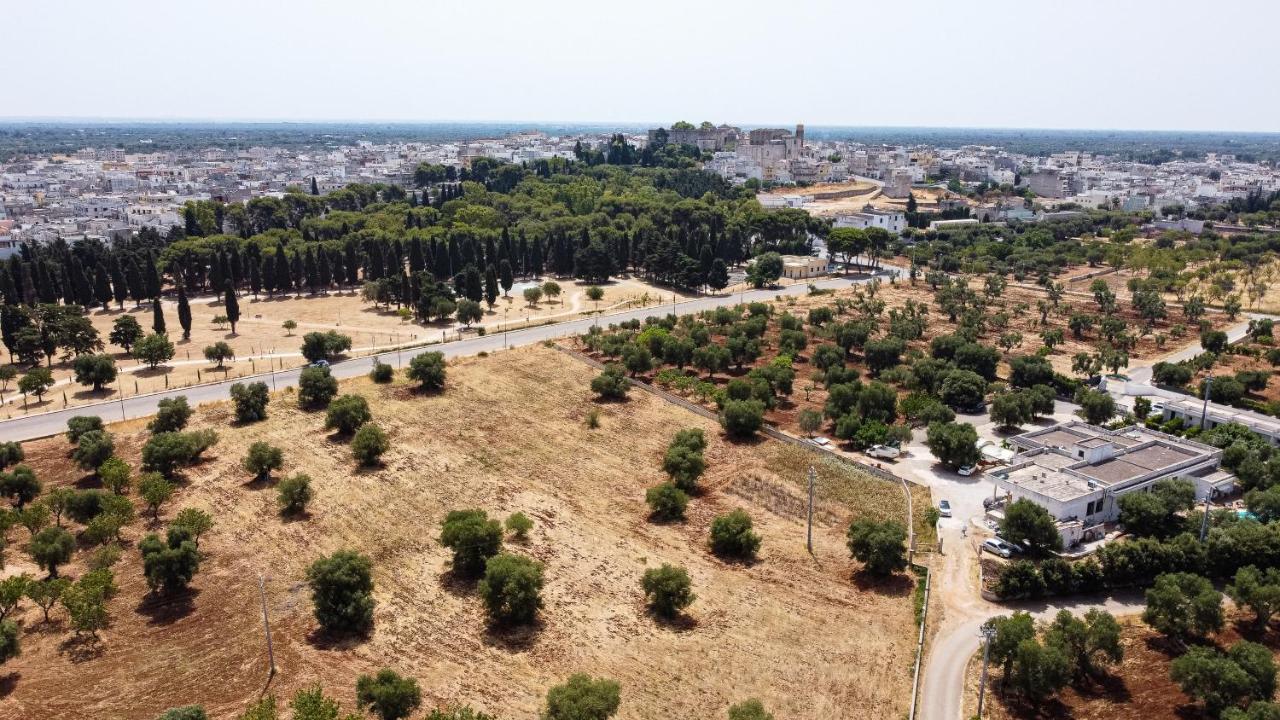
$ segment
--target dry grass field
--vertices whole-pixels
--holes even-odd
[[[214,318],[225,313],[221,297],[205,296],[191,299],[192,331],[190,340],[182,341],[176,302],[172,297],[162,301],[167,330],[176,347],[173,361],[152,370],[108,341],[114,321],[123,314],[133,314],[147,334],[152,331],[153,315],[149,304],[136,309],[130,302],[121,311],[113,304],[108,312],[96,309],[89,316],[121,372],[121,385],[126,396],[259,373],[271,368],[286,369],[306,364],[299,352],[302,336],[307,332],[333,330],[352,336],[353,355],[365,355],[393,346],[456,337],[457,322],[421,324],[400,320],[393,308],[376,308],[353,292],[333,292],[322,295],[241,297],[237,332],[233,334],[228,325],[215,323]],[[574,318],[593,312],[671,303],[673,292],[633,279],[618,279],[601,286],[605,297],[594,303],[584,295],[588,284],[573,280],[557,280],[563,294],[530,307],[523,299],[522,290],[533,282],[516,283],[508,297],[500,297],[479,324],[490,331]],[[54,364],[55,386],[40,404],[11,390],[0,394],[0,414],[14,416],[64,407],[78,405],[115,399],[121,387],[114,385],[97,393],[72,381],[71,362]],[[204,360],[203,349],[217,341],[228,342],[238,357],[220,369]],[[281,327],[287,319],[299,325],[291,334]],[[690,297],[677,291],[677,298]]]
[[[273,396],[268,421],[233,427],[230,406],[203,407],[191,427],[216,427],[222,438],[162,512],[162,522],[185,506],[210,510],[218,524],[200,542],[205,559],[188,598],[160,606],[148,598],[136,546],[146,522],[125,529],[125,559],[115,568],[121,593],[108,604],[112,622],[97,644],[73,644],[60,609],[49,627],[29,604],[21,612],[23,655],[0,668],[0,718],[86,717],[151,719],[169,706],[201,702],[215,718],[232,717],[266,689],[286,697],[302,686],[317,681],[351,710],[355,676],[387,665],[420,680],[426,707],[461,701],[506,718],[535,718],[547,688],[580,671],[616,678],[623,688],[619,718],[715,718],[740,699],[756,695],[781,719],[901,717],[906,712],[915,634],[910,579],[869,583],[848,556],[843,529],[854,516],[904,517],[901,489],[833,463],[821,463],[814,557],[804,550],[804,477],[813,453],[773,441],[730,444],[713,423],[639,391],[626,402],[596,405],[588,389],[593,370],[545,347],[534,347],[453,363],[443,395],[420,395],[401,381],[380,387],[362,379],[342,383],[342,391],[364,394],[394,443],[381,469],[356,471],[346,443],[322,430],[323,415],[300,410],[288,392]],[[449,552],[437,542],[440,521],[448,510],[473,507],[499,517],[521,510],[536,522],[528,541],[507,546],[546,564],[545,607],[538,626],[521,632],[488,628],[475,590],[449,573]],[[313,559],[341,548],[357,549],[373,558],[377,606],[371,637],[334,644],[317,635],[304,572]],[[661,480],[661,455],[674,431],[701,426],[710,438],[703,494],[692,501],[684,524],[647,523],[643,489]],[[304,520],[281,520],[272,489],[255,485],[238,464],[249,443],[263,439],[285,449],[285,473],[310,473],[317,496]],[[698,598],[682,624],[661,624],[646,612],[638,580],[645,569],[666,562],[687,566]],[[757,563],[722,563],[705,548],[711,518],[739,506],[749,511],[764,542]],[[48,486],[86,482],[68,459],[64,438],[28,442],[27,458]],[[264,581],[279,673],[268,688],[258,577]],[[136,464],[146,430],[138,422],[112,427],[125,459]],[[26,530],[14,529],[5,573],[35,572],[25,554]],[[593,407],[600,409],[600,427],[589,430],[584,418]],[[63,573],[75,577],[83,571],[83,551]]]

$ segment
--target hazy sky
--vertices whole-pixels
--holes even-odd
[[[0,117],[460,121],[699,121],[794,124],[1241,130],[1280,131],[1280,3],[1273,0],[1018,0],[702,2],[695,0],[434,1],[430,0],[1,0],[0,19],[6,70],[0,90]]]

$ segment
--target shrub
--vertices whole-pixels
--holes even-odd
[[[617,682],[603,678],[595,679],[586,674],[574,674],[566,683],[551,688],[547,694],[547,705],[541,720],[606,720],[615,714],[620,702],[620,687]]]
[[[242,461],[241,465],[244,470],[254,475],[255,481],[266,482],[270,480],[270,475],[273,470],[277,470],[283,467],[283,451],[279,448],[262,441],[252,443]]]
[[[70,444],[77,445],[81,437],[89,432],[98,431],[102,431],[104,427],[102,419],[97,416],[73,416],[67,420],[67,430],[66,437]]]
[[[171,708],[158,717],[157,720],[207,720],[208,717],[203,707],[199,705],[186,706]]]
[[[641,585],[651,609],[658,615],[669,618],[675,616],[694,601],[695,597],[691,590],[691,581],[685,568],[663,563],[661,567],[648,569],[643,575]]]
[[[391,365],[375,360],[369,376],[373,382],[382,384],[392,382],[394,375],[394,370]]]
[[[368,404],[363,396],[351,394],[347,394],[339,397],[330,404],[327,412],[325,425],[326,429],[334,429],[343,434],[351,434],[372,419]]]
[[[301,350],[302,356],[312,363],[322,360],[333,360],[351,348],[351,337],[332,331],[324,332],[312,332],[304,335]]]
[[[710,545],[713,552],[719,556],[746,559],[754,558],[760,545],[761,539],[752,529],[753,525],[750,517],[744,510],[738,509],[726,514],[718,516],[713,520],[710,531]]]
[[[307,506],[313,497],[310,477],[302,473],[298,473],[281,480],[277,485],[278,501],[281,513],[285,515],[297,515],[305,512]]]
[[[591,380],[591,390],[603,399],[625,399],[630,385],[621,366],[614,364],[609,364],[600,374]]]
[[[650,488],[646,492],[645,499],[650,508],[650,519],[660,522],[672,521],[683,519],[689,498],[686,493],[671,482],[666,482]]]
[[[673,441],[666,452],[663,463],[663,469],[679,489],[687,493],[693,493],[697,491],[697,482],[705,468],[705,461],[700,450]]]
[[[501,551],[502,537],[502,528],[496,520],[491,520],[483,510],[461,510],[448,512],[443,522],[440,543],[453,551],[453,571],[465,577],[479,576],[484,571],[487,560]]]
[[[725,404],[720,417],[721,425],[730,436],[738,438],[749,438],[759,431],[763,424],[764,404],[757,400],[729,400]]]
[[[353,551],[341,550],[330,556],[318,559],[308,568],[307,577],[311,589],[316,619],[325,631],[337,633],[365,632],[372,627],[374,602],[370,559]]]
[[[520,540],[524,540],[533,526],[533,521],[520,511],[512,514],[506,519],[505,524],[506,529],[513,534],[516,539]]]
[[[400,720],[409,716],[421,703],[421,694],[417,681],[411,678],[406,678],[391,670],[383,668],[375,676],[363,675],[359,676],[356,686],[357,706],[362,709],[367,708],[381,720]]]
[[[391,448],[388,436],[377,424],[367,423],[359,427],[354,436],[351,445],[353,456],[361,466],[370,466],[378,464],[382,455]]]
[[[148,424],[148,430],[154,434],[164,432],[176,432],[185,429],[192,412],[185,395],[159,400],[156,416]]]
[[[762,703],[757,699],[752,698],[734,705],[729,708],[728,714],[729,720],[774,720],[774,716],[766,711]]]
[[[907,532],[901,524],[892,520],[877,522],[868,518],[861,518],[852,522],[847,533],[849,546],[852,556],[864,564],[866,571],[874,575],[888,575],[906,567],[907,562],[906,553]]]
[[[262,382],[247,383],[236,383],[231,386],[230,392],[235,408],[235,417],[238,422],[247,423],[264,420],[267,416],[266,408],[269,402],[269,393],[266,384]]]
[[[155,534],[148,534],[138,544],[143,559],[144,573],[151,591],[155,593],[169,593],[184,590],[199,569],[200,557],[196,544],[187,527],[170,527],[164,542]]]
[[[443,354],[439,352],[425,352],[414,357],[410,362],[406,375],[410,379],[416,381],[422,390],[428,391],[443,389],[446,378],[446,366]]]
[[[303,407],[312,408],[326,407],[338,391],[338,382],[332,375],[329,367],[306,367],[300,372],[299,381],[298,401]]]

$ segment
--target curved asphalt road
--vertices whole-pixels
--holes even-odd
[[[672,305],[654,306],[523,329],[404,349],[399,352],[392,348],[378,354],[335,363],[330,367],[336,378],[348,378],[368,374],[376,357],[397,366],[420,351],[440,351],[447,357],[467,356],[584,333],[595,323],[615,323],[670,313],[685,315],[744,302],[768,300],[780,295],[798,296],[808,292],[808,283],[799,283],[780,288],[748,291],[730,295],[706,296]],[[0,421],[0,441],[19,441],[48,436],[65,431],[67,419],[79,415],[98,416],[108,423],[152,415],[161,399],[185,396],[192,405],[228,400],[230,386],[236,382],[260,380],[268,383],[273,391],[297,384],[299,369],[294,369],[142,395],[90,405],[85,405]],[[886,266],[876,275],[854,275],[817,280],[813,284],[822,289],[839,288],[901,273],[897,267]]]

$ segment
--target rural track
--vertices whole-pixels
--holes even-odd
[[[779,296],[802,296],[808,292],[809,283],[798,283],[777,288],[745,291],[728,295],[705,296],[673,304],[626,310],[612,314],[471,337],[453,341],[409,348],[390,348],[378,354],[332,363],[331,373],[339,379],[368,374],[375,360],[384,360],[400,368],[413,353],[428,350],[442,352],[447,358],[467,356],[537,343],[586,332],[592,326],[601,323],[617,323],[670,313],[685,315],[739,303],[771,300]],[[0,441],[21,441],[54,435],[65,431],[67,418],[80,415],[98,417],[109,423],[153,415],[161,400],[183,396],[193,405],[224,401],[230,398],[230,386],[237,382],[264,381],[274,390],[296,386],[301,368],[262,373],[218,382],[179,388],[87,405],[76,406],[0,421]],[[832,277],[816,280],[810,284],[822,289],[835,289],[902,274],[898,267],[885,265],[878,273]]]

